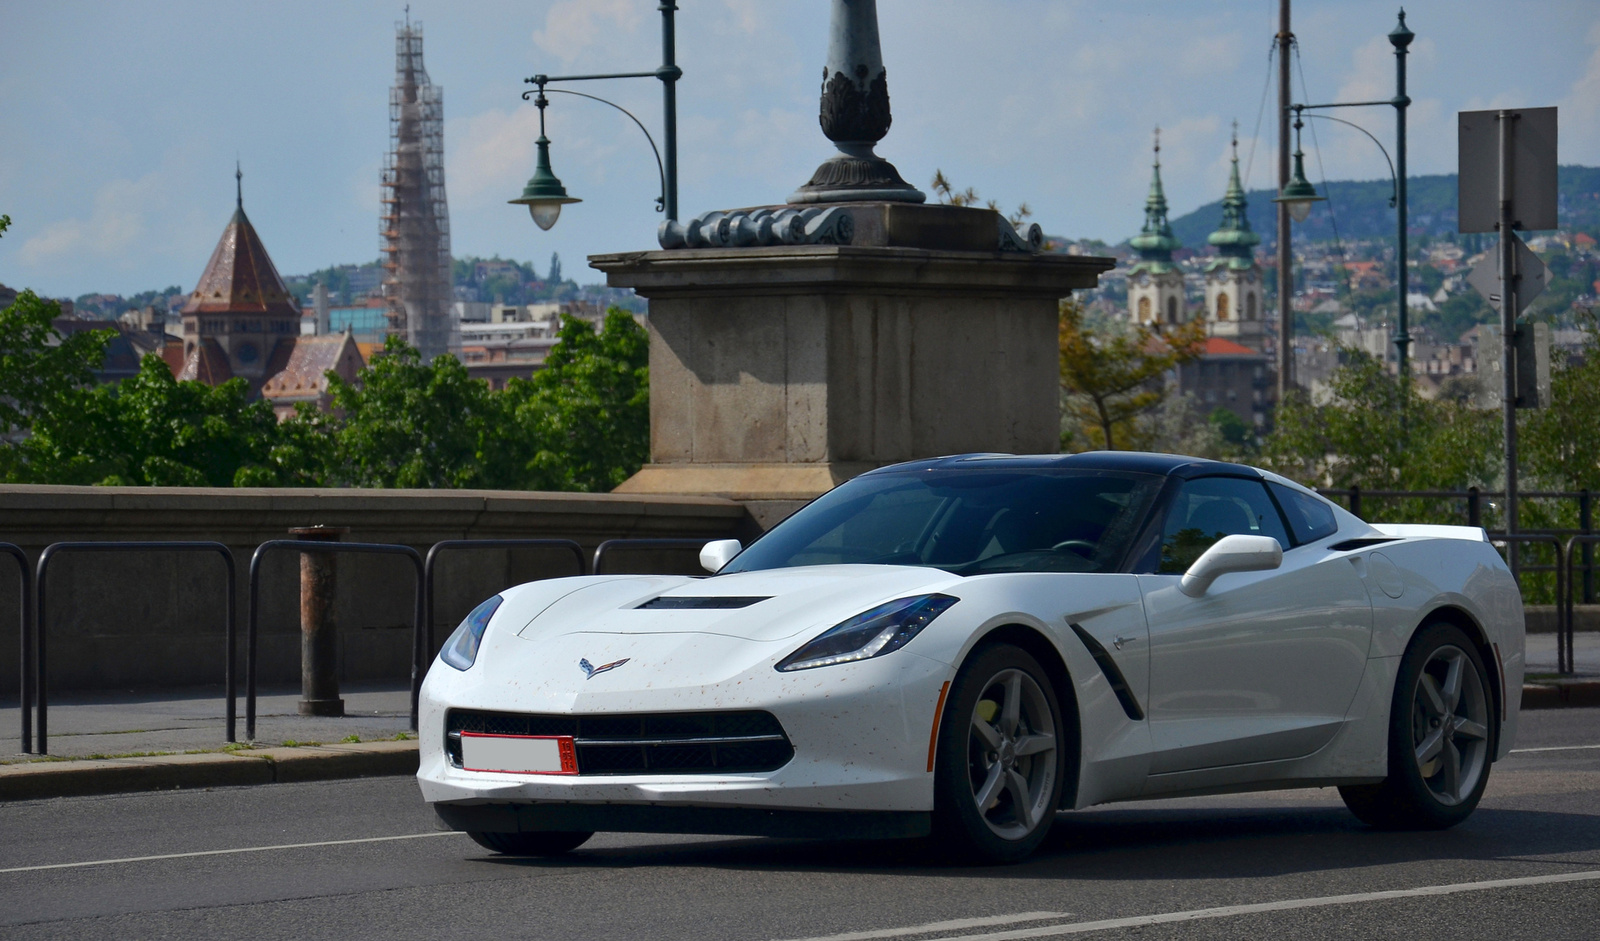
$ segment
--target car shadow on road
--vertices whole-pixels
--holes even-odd
[[[660,867],[725,868],[749,871],[877,872],[910,875],[1113,880],[1201,880],[1281,876],[1425,861],[1488,861],[1537,856],[1547,861],[1560,855],[1600,851],[1600,816],[1536,810],[1481,808],[1464,824],[1447,831],[1385,832],[1365,826],[1342,808],[1308,807],[1152,809],[1135,806],[1060,815],[1045,844],[1028,860],[1012,866],[976,867],[946,860],[930,840],[855,841],[742,838],[687,838],[680,844],[654,836],[648,845],[587,847],[562,857],[531,859],[486,855],[480,860],[487,864],[558,868],[615,868]]]

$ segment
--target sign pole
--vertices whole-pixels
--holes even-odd
[[[1504,434],[1504,465],[1506,489],[1504,529],[1508,535],[1518,532],[1516,412],[1517,403],[1516,352],[1517,290],[1515,266],[1516,237],[1513,233],[1513,195],[1514,181],[1512,159],[1515,112],[1501,109],[1498,113],[1499,157],[1498,193],[1499,201],[1499,262],[1502,281],[1500,302],[1501,330],[1502,407]],[[1513,574],[1517,571],[1517,546],[1513,543],[1507,547]]]

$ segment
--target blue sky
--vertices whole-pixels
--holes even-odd
[[[246,208],[284,274],[377,257],[378,174],[388,135],[387,103],[401,3],[342,0],[103,2],[0,0],[0,208],[14,223],[0,243],[0,282],[60,296],[194,284],[232,210],[235,156],[244,163]],[[1026,200],[1048,232],[1118,241],[1137,230],[1149,177],[1150,128],[1162,125],[1164,176],[1175,215],[1219,197],[1226,182],[1229,123],[1237,118],[1248,159],[1275,25],[1276,0],[1115,3],[1062,0],[878,0],[895,125],[878,150],[923,189],[936,169],[1007,208]],[[425,24],[427,68],[445,93],[447,182],[455,253],[532,259],[542,273],[556,251],[568,274],[586,282],[583,255],[654,247],[656,168],[642,134],[619,113],[580,99],[554,97],[549,119],[554,170],[583,202],[568,208],[553,231],[539,232],[521,208],[506,205],[532,171],[536,111],[518,99],[525,75],[650,70],[660,61],[656,0],[414,0],[411,15]],[[829,5],[823,0],[679,0],[678,32],[682,213],[781,202],[831,152],[815,121]],[[1418,35],[1410,65],[1412,173],[1455,171],[1455,111],[1490,107],[1559,105],[1561,162],[1600,165],[1600,4],[1587,0],[1421,0],[1408,5],[1408,23]],[[1294,15],[1310,98],[1352,100],[1392,94],[1394,0],[1296,0]],[[1319,127],[1322,161],[1330,179],[1388,175],[1378,151],[1357,132]],[[659,83],[634,79],[577,86],[620,102],[656,129],[661,119]],[[1271,185],[1272,91],[1246,186]],[[1391,142],[1391,109],[1343,113]]]

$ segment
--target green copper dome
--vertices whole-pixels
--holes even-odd
[[[1250,229],[1247,213],[1247,202],[1240,178],[1238,165],[1237,140],[1235,135],[1233,142],[1233,152],[1230,179],[1223,201],[1223,215],[1220,227],[1208,236],[1208,243],[1218,248],[1219,254],[1231,260],[1238,259],[1248,263],[1253,260],[1254,248],[1262,239]]]
[[[1167,217],[1168,208],[1160,175],[1159,148],[1159,128],[1154,149],[1155,154],[1152,182],[1146,203],[1144,224],[1139,235],[1130,240],[1130,246],[1138,251],[1143,261],[1153,263],[1150,270],[1159,270],[1172,261],[1172,252],[1182,246],[1174,235]]]

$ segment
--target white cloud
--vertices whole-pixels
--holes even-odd
[[[1593,163],[1595,153],[1600,152],[1600,21],[1589,30],[1588,39],[1594,47],[1582,74],[1574,83],[1566,97],[1560,101],[1558,142],[1559,158],[1564,163]]]
[[[41,266],[63,259],[84,257],[119,258],[136,248],[147,233],[146,218],[159,202],[163,185],[158,173],[151,173],[137,180],[117,180],[106,184],[96,193],[93,209],[87,218],[67,218],[48,224],[40,233],[24,240],[19,253],[23,263],[29,266]]]
[[[611,41],[615,29],[633,33],[637,31],[647,12],[645,6],[632,0],[565,0],[552,6],[546,16],[545,29],[533,32],[533,41],[541,48],[568,63],[572,62],[601,40]]]
[[[538,136],[538,111],[531,106],[508,112],[498,109],[451,121],[447,139],[453,141],[446,159],[448,192],[453,203],[464,206],[482,202],[485,194],[511,193],[514,184],[519,184],[532,174],[535,158],[535,142]]]

